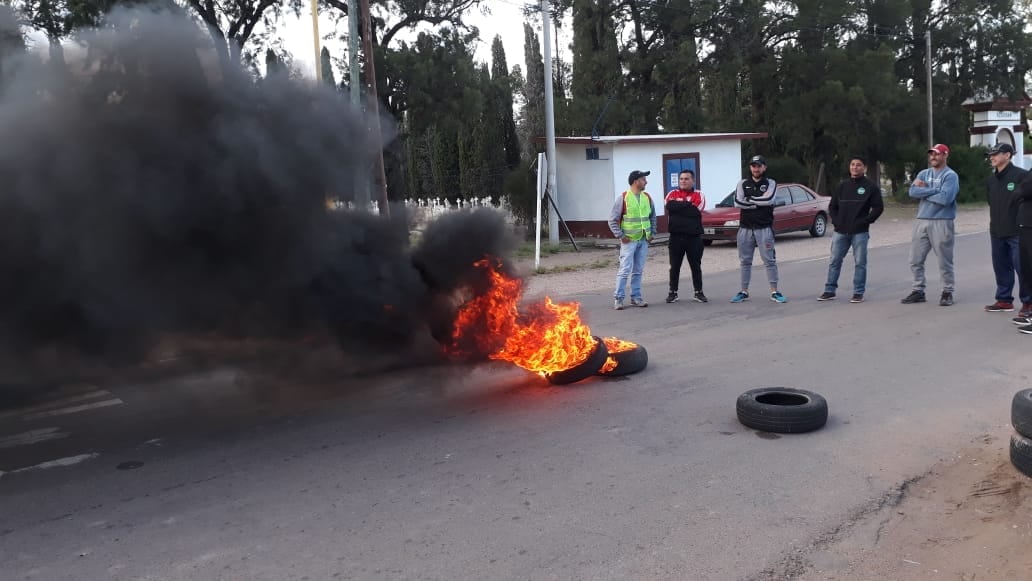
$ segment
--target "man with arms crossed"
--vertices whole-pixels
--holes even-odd
[[[943,144],[937,144],[928,150],[929,168],[921,170],[909,188],[909,196],[920,200],[913,230],[910,263],[913,276],[913,291],[900,302],[907,304],[926,302],[925,290],[926,286],[925,263],[929,250],[937,255],[943,288],[939,305],[949,306],[954,304],[955,277],[954,272],[954,223],[957,207],[956,198],[959,191],[959,177],[947,164],[950,149]]]
[[[751,158],[749,164],[750,177],[739,182],[735,195],[735,206],[741,209],[737,243],[740,261],[741,291],[734,296],[730,302],[739,303],[749,299],[749,287],[754,253],[757,248],[766,267],[766,272],[770,288],[770,300],[779,303],[787,303],[787,298],[777,290],[778,281],[773,228],[775,191],[777,186],[774,180],[766,176],[766,167],[765,157],[757,155]]]
[[[667,304],[678,301],[679,278],[683,259],[687,256],[691,272],[694,294],[693,301],[704,303],[708,301],[703,291],[701,265],[704,248],[702,237],[702,211],[705,207],[705,196],[695,189],[694,174],[691,170],[682,170],[678,176],[678,188],[669,192],[665,199],[666,213],[668,217],[670,270],[669,293],[666,299]]]

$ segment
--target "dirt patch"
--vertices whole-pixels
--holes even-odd
[[[898,503],[891,502],[829,539],[815,542],[814,551],[786,561],[769,573],[769,579],[796,579],[802,581],[836,581],[945,579],[962,581],[1018,579],[1032,579],[1032,480],[1013,468],[1008,459],[1008,434],[983,436],[979,445],[963,451],[955,458],[940,464],[901,489]]]

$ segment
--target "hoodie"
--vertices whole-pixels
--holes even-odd
[[[665,206],[668,219],[668,230],[670,234],[698,236],[703,233],[701,211],[705,209],[705,197],[700,191],[676,189],[668,193],[665,199]]]
[[[919,172],[915,181],[919,179],[925,182],[928,186],[920,186],[910,185],[909,196],[920,200],[917,215],[917,219],[937,219],[951,220],[955,219],[957,207],[956,198],[959,191],[959,178],[955,171],[945,165],[942,169],[937,171],[932,168],[927,168]]]
[[[832,193],[829,208],[830,218],[836,231],[841,234],[855,234],[869,231],[869,225],[875,222],[883,212],[884,208],[882,196],[879,187],[871,180],[864,175],[857,178],[851,177],[839,183],[836,189]]]

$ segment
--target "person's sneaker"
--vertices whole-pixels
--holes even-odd
[[[864,300],[864,296],[861,294],[855,294],[850,298],[850,303],[862,303]]]
[[[832,292],[824,292],[816,299],[819,301],[825,301],[834,300],[836,297],[836,293]]]
[[[636,299],[632,298],[630,304],[636,307],[648,307],[648,303],[642,298]]]
[[[1010,312],[1014,310],[1013,302],[1007,302],[998,300],[990,305],[985,306],[984,309],[987,312]]]
[[[614,310],[622,310],[626,307],[625,306],[623,299],[615,299],[614,302]]]
[[[678,293],[674,291],[670,291],[665,300],[666,303],[673,303],[678,301]]]
[[[702,291],[697,291],[694,293],[693,300],[696,302],[703,303],[707,303],[708,299]]]
[[[738,303],[749,300],[749,295],[746,291],[741,291],[732,297],[730,301],[732,303]]]
[[[1018,332],[1025,334],[1032,334],[1032,324],[1022,326],[1018,328]]]
[[[771,293],[770,300],[774,302],[783,303],[787,302],[787,298],[779,291],[775,291]]]
[[[926,297],[924,292],[920,291],[914,290],[908,296],[901,300],[901,303],[906,304],[910,304],[926,302]]]
[[[1032,304],[1023,303],[1021,309],[1018,314],[1018,316],[1028,317],[1032,317]]]
[[[1028,316],[1023,316],[1019,315],[1019,316],[1012,318],[1012,323],[1020,326],[1032,324],[1032,317]]]
[[[943,292],[940,299],[939,304],[941,306],[950,306],[954,304],[954,300],[952,292]]]

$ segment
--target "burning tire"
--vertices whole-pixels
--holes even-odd
[[[1012,410],[1011,414],[1012,424],[1017,433],[1027,438],[1032,438],[1032,389],[1024,389],[1015,394],[1012,401]]]
[[[1013,434],[1010,443],[1010,459],[1013,465],[1023,474],[1032,478],[1032,439],[1017,434]]]
[[[554,385],[563,385],[577,382],[592,376],[602,367],[608,356],[608,351],[605,343],[600,337],[594,337],[596,344],[595,350],[591,353],[585,361],[569,369],[557,372],[546,374],[545,376],[550,383]]]
[[[597,374],[601,376],[611,377],[622,376],[636,373],[644,369],[648,363],[648,354],[646,349],[640,345],[624,341],[611,337],[605,337],[604,341],[608,351],[608,356],[603,366],[598,369]]]
[[[743,425],[761,431],[777,433],[800,433],[812,431],[823,427],[826,423],[828,415],[828,404],[824,397],[810,391],[781,387],[770,387],[750,390],[740,395],[736,403],[737,418]]]

